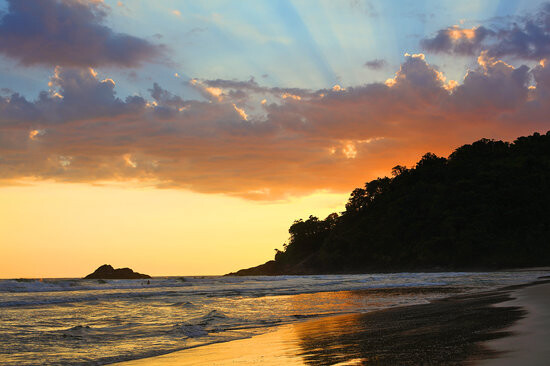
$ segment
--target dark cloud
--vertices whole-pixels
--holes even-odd
[[[453,95],[456,105],[465,111],[470,110],[494,110],[503,112],[507,110],[514,110],[519,106],[525,104],[527,100],[529,92],[528,88],[531,76],[530,69],[526,66],[515,68],[501,61],[496,61],[489,59],[485,59],[481,55],[480,60],[482,68],[475,70],[469,72],[462,85],[457,88]],[[544,83],[539,86],[543,87]]]
[[[124,101],[116,97],[114,89],[115,83],[112,79],[98,80],[94,69],[68,69],[57,67],[49,82],[50,90],[41,92],[36,101],[30,101],[16,93],[4,98],[0,99],[0,112],[2,116],[0,126],[25,126],[29,128],[34,125],[49,126],[57,124],[61,125],[75,121],[83,121],[115,117],[131,112],[134,116],[145,107],[145,99],[134,96],[127,97]]]
[[[263,87],[261,86],[254,80],[256,79],[252,78],[247,81],[229,80],[222,79],[208,80],[202,80],[201,82],[205,85],[212,87],[224,89],[235,90],[243,90],[251,92],[273,94],[291,93],[292,94],[301,95],[310,94],[310,91],[304,89],[298,88]]]
[[[421,40],[421,45],[426,51],[438,53],[449,53],[463,55],[473,55],[478,53],[486,46],[483,42],[489,38],[495,36],[495,32],[484,27],[466,29],[456,26],[443,29],[438,31],[435,37]]]
[[[152,98],[159,104],[177,108],[184,107],[185,103],[181,97],[174,95],[168,91],[160,87],[159,83],[154,83],[152,89],[149,89]]]
[[[0,23],[0,52],[26,66],[35,65],[90,66],[111,65],[125,67],[135,67],[144,62],[156,60],[163,55],[164,48],[137,37],[121,33],[117,33],[103,24],[108,8],[100,2],[73,0],[8,0],[8,10],[2,17]]]
[[[347,191],[367,180],[386,174],[397,164],[412,165],[425,151],[447,154],[460,145],[482,137],[508,139],[538,130],[544,132],[548,127],[547,117],[550,112],[550,71],[543,63],[533,69],[512,66],[483,54],[477,67],[469,71],[461,84],[449,81],[420,54],[407,56],[394,77],[386,82],[314,91],[308,90],[263,87],[253,80],[243,81],[214,80],[196,81],[195,85],[216,96],[205,101],[186,100],[156,84],[151,87],[148,101],[136,95],[122,99],[116,96],[114,80],[100,78],[90,69],[57,68],[48,89],[32,101],[15,93],[0,98],[0,180],[9,181],[26,178],[79,182],[144,180],[159,187],[183,188],[201,192],[224,193],[254,199],[277,199],[289,194],[305,194],[320,190]],[[263,104],[256,100],[264,97],[270,99]]]
[[[482,26],[470,29],[461,28],[457,26],[439,30],[433,38],[428,38],[421,41],[421,45],[426,51],[465,55],[475,55],[482,51],[487,51],[487,55],[497,58],[508,57],[530,60],[540,60],[550,56],[550,4],[544,4],[538,13],[525,16],[510,24],[504,26],[487,28]]]
[[[288,98],[296,100],[313,95],[317,95],[320,91],[313,92],[309,90],[298,88],[265,87],[258,84],[253,77],[247,81],[229,80],[222,79],[206,80],[194,79],[189,83],[194,87],[205,97],[211,100],[228,99],[234,102],[245,103],[249,100],[249,96],[262,97]]]
[[[382,59],[374,59],[366,62],[364,65],[366,67],[373,70],[378,70],[382,69],[387,66],[387,64],[386,60]]]

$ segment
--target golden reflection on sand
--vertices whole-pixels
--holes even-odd
[[[216,365],[222,366],[227,365],[316,365],[320,364],[341,365],[359,365],[363,361],[359,356],[349,352],[353,348],[353,344],[333,343],[327,348],[325,336],[336,333],[340,334],[354,331],[360,325],[356,321],[360,316],[356,314],[349,315],[335,316],[280,326],[264,334],[245,339],[193,348],[157,357],[120,363],[119,366],[132,366],[155,365],[165,366]]]
[[[478,342],[497,337],[495,330],[506,326],[523,314],[520,309],[489,306],[509,298],[506,293],[488,292],[482,294],[453,298],[422,305],[398,307],[362,314],[348,314],[322,317],[285,325],[270,329],[267,333],[240,340],[208,345],[176,352],[162,356],[119,364],[125,366],[158,365],[308,365],[316,366],[327,365],[416,365],[420,364],[441,365],[456,365],[466,361],[471,356],[486,357],[492,353],[480,346]],[[307,308],[313,306],[318,310],[324,309],[325,305],[337,299],[344,312],[349,302],[369,301],[369,306],[383,300],[385,294],[395,291],[387,289],[374,291],[348,291],[297,295],[286,298],[289,314],[300,318]],[[423,289],[396,290],[410,296],[428,291]]]
[[[367,303],[372,306],[378,306],[374,302],[375,297],[370,298],[360,291],[338,291],[336,292],[327,292],[309,293],[290,296],[286,300],[289,306],[289,313],[298,315],[310,313],[310,312],[313,307],[318,314],[324,314],[334,312],[334,309],[338,309],[338,312],[350,312],[360,307],[366,306]]]
[[[358,340],[355,335],[359,332],[361,327],[360,314],[349,314],[345,315],[335,316],[312,320],[307,322],[297,323],[292,326],[295,334],[298,347],[297,352],[302,357],[304,364],[313,365],[353,365],[362,364],[364,359],[359,352],[357,345]]]
[[[192,348],[156,357],[120,363],[125,366],[156,365],[257,365],[353,365],[362,364],[366,361],[376,361],[376,355],[360,353],[358,334],[364,332],[364,324],[360,321],[361,314],[336,315],[306,320],[312,313],[330,315],[336,307],[341,312],[353,311],[359,307],[368,307],[372,308],[383,307],[384,300],[388,295],[415,296],[420,290],[415,288],[407,289],[385,289],[308,293],[286,296],[279,296],[277,300],[286,302],[288,314],[304,321],[275,327],[263,334],[244,339]]]
[[[345,345],[337,342],[329,346],[325,337],[331,335],[352,332],[359,327],[358,314],[347,314],[319,318],[276,327],[263,334],[244,339],[192,348],[156,357],[119,363],[122,366],[159,365],[242,365],[296,365],[317,364],[329,361],[330,365],[354,365],[361,364],[361,359],[350,353],[349,344]],[[306,314],[311,313],[312,306],[317,314],[326,314],[334,310],[336,303],[342,313],[357,308],[357,302],[375,301],[376,296],[369,296],[363,291],[340,291],[334,292],[310,293],[288,296],[281,296],[279,300],[287,302],[289,315],[293,315],[299,319]],[[345,354],[340,353],[345,350]]]
[[[185,350],[157,357],[120,363],[120,366],[131,366],[154,365],[166,366],[215,365],[219,366],[228,365],[290,365],[305,365],[302,357],[298,355],[296,333],[293,325],[286,325],[277,328],[273,331],[246,339],[214,344]]]

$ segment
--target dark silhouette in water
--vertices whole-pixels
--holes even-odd
[[[110,265],[105,264],[96,269],[93,273],[86,276],[85,279],[147,279],[152,278],[148,275],[135,272],[129,268],[121,268],[115,269]]]
[[[289,230],[290,238],[282,250],[276,250],[275,259],[260,266],[238,271],[232,275],[258,275],[336,273],[352,273],[374,271],[487,269],[550,265],[550,131],[545,135],[535,134],[517,139],[512,143],[485,139],[460,147],[446,159],[427,152],[412,169],[397,165],[392,172],[393,177],[378,178],[353,191],[346,205],[346,210],[340,214],[333,213],[323,220],[313,216],[295,221]]]

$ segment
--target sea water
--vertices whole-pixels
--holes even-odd
[[[548,273],[541,271],[515,271],[482,273],[409,273],[346,275],[218,277],[160,277],[147,280],[20,279],[0,280],[0,365],[12,365],[65,364],[69,365],[90,364],[98,365],[153,356],[193,347],[245,338],[268,331],[277,325],[301,321],[305,319],[345,313],[367,312],[390,307],[425,303],[431,300],[455,294],[478,292],[531,281]]]

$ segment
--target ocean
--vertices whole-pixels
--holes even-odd
[[[337,314],[368,312],[391,307],[426,303],[432,300],[456,294],[474,293],[532,281],[549,273],[541,271],[515,271],[511,272],[486,272],[404,273],[348,275],[219,277],[215,276],[158,277],[148,280],[22,279],[0,280],[0,365],[99,365],[154,356],[193,347],[251,337],[271,330],[274,326]]]

